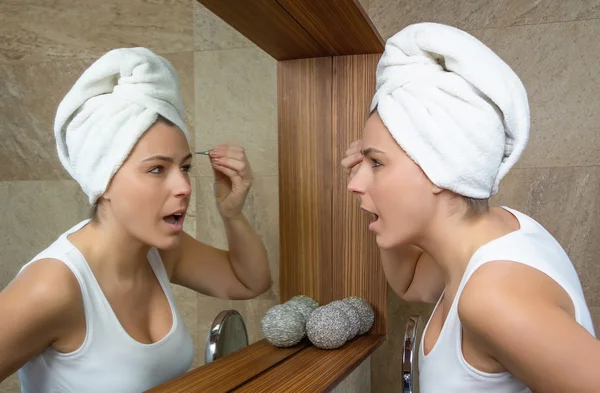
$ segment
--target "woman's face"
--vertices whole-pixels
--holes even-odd
[[[129,233],[147,245],[161,249],[171,248],[178,243],[191,195],[191,186],[189,176],[189,170],[192,156],[184,133],[176,126],[168,125],[162,122],[157,122],[142,136],[122,166],[113,178],[109,187],[103,197],[109,210],[110,217]]]
[[[384,249],[406,244],[414,244],[425,230],[435,211],[435,196],[437,189],[418,166],[408,156],[395,141],[378,115],[374,113],[368,120],[365,127],[362,140],[363,161],[348,186],[349,190],[361,197],[361,208],[374,215],[369,227],[376,235],[378,245]]]

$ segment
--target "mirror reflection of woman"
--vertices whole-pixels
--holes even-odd
[[[23,393],[142,392],[185,373],[192,363],[194,351],[190,335],[176,306],[170,283],[177,284],[206,295],[224,299],[251,299],[267,291],[272,283],[265,247],[241,210],[252,183],[252,172],[242,146],[223,145],[212,148],[208,157],[199,156],[200,164],[213,167],[215,198],[228,240],[228,252],[195,240],[182,229],[192,194],[189,173],[194,157],[189,147],[189,133],[183,120],[184,112],[177,74],[165,59],[144,48],[111,50],[95,62],[77,81],[58,108],[55,124],[58,154],[63,166],[81,186],[93,208],[92,217],[67,230],[51,245],[26,264],[0,295],[0,381],[18,370]]]
[[[420,393],[445,393],[600,392],[600,348],[578,276],[571,261],[559,243],[537,221],[509,207],[489,207],[488,199],[498,191],[500,181],[518,160],[526,146],[529,134],[529,109],[527,96],[521,81],[503,61],[474,37],[448,26],[425,23],[410,26],[389,39],[377,70],[377,89],[362,137],[350,146],[342,163],[350,178],[348,189],[361,199],[361,208],[373,217],[368,229],[375,233],[386,277],[392,289],[404,300],[437,304],[423,334],[419,354]],[[396,334],[402,334],[404,327],[394,326]]]

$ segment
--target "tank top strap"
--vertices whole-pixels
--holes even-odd
[[[90,220],[86,220],[76,225],[64,233],[51,245],[33,258],[20,269],[19,274],[32,264],[43,259],[54,259],[62,262],[72,273],[78,282],[82,297],[85,317],[86,322],[87,336],[91,335],[92,331],[98,329],[98,323],[105,319],[108,313],[100,288],[97,286],[95,278],[86,260],[77,248],[68,240],[67,236],[85,226]]]
[[[509,233],[482,246],[474,253],[469,262],[461,280],[456,295],[457,301],[464,288],[475,271],[486,263],[495,261],[506,260],[516,262],[522,262],[522,249],[519,247],[522,243],[522,239],[531,229],[532,224],[528,222],[517,212],[504,207],[503,208],[513,214],[519,222],[519,229]],[[529,265],[529,260],[525,262]],[[514,251],[516,248],[516,254]]]
[[[472,257],[463,276],[456,295],[458,298],[471,277],[477,269],[487,263],[495,261],[508,261],[525,265],[535,269],[547,275],[567,291],[571,297],[578,288],[574,288],[572,284],[579,285],[575,271],[570,263],[555,263],[569,260],[563,249],[547,231],[531,218],[513,209],[502,207],[514,215],[519,222],[520,228],[488,243],[479,248]]]
[[[519,222],[520,228],[488,243],[479,248],[472,256],[461,279],[448,313],[436,342],[432,350],[451,353],[455,353],[457,362],[462,358],[462,352],[460,344],[462,340],[462,325],[458,313],[458,307],[463,291],[471,277],[478,268],[489,262],[500,260],[514,260],[511,253],[505,251],[513,248],[517,246],[521,243],[519,239],[525,233],[529,230],[530,223],[524,222],[521,216],[515,215]],[[438,308],[440,303],[443,298],[446,291],[445,290],[433,312]]]

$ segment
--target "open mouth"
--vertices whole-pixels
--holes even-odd
[[[372,223],[376,222],[379,218],[379,216],[377,214],[373,213],[372,214],[371,223]]]
[[[163,220],[167,223],[171,225],[178,226],[182,225],[182,224],[184,217],[183,213],[174,213],[163,218]]]

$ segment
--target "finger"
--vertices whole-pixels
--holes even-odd
[[[223,144],[216,146],[211,150],[216,151],[225,151],[229,150],[234,151],[241,151],[243,152],[245,150],[243,146],[230,144]]]
[[[362,164],[362,163],[355,166],[349,170],[345,171],[349,178],[350,181],[356,174],[360,168],[360,167]]]
[[[220,157],[212,159],[212,162],[221,166],[223,166],[233,170],[237,172],[242,172],[246,167],[245,162],[243,161],[228,157]]]
[[[236,171],[227,167],[214,163],[212,163],[212,167],[217,171],[228,177],[233,181],[231,182],[237,182],[238,180],[241,181],[241,177],[239,175]]]
[[[252,180],[252,175],[248,165],[247,161],[241,161],[231,158],[224,157],[218,158],[213,159],[213,163],[230,169],[235,171],[242,179],[247,180]]]
[[[351,177],[354,175],[360,166],[361,165],[360,163],[352,167],[344,168],[344,172],[345,174],[350,176]]]
[[[231,182],[232,189],[248,189],[252,183],[252,179],[248,179],[242,178],[235,170],[216,164],[211,165],[215,171],[221,173],[229,178]]]
[[[341,164],[345,169],[349,169],[353,167],[357,164],[362,161],[363,157],[360,153],[355,153],[355,154],[348,156],[343,159],[342,158]]]
[[[224,146],[222,147],[216,148],[211,151],[211,157],[228,157],[236,159],[242,161],[246,159],[246,156],[244,148],[239,146]]]
[[[229,158],[234,159],[240,161],[247,161],[247,157],[243,151],[229,150],[224,150],[226,151],[222,151],[214,152],[211,156],[211,157],[218,158]]]
[[[350,155],[354,154],[362,152],[361,151],[361,144],[352,144],[346,151],[346,155]]]

